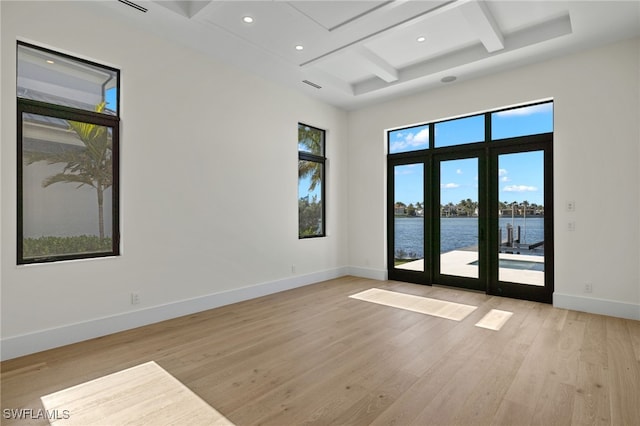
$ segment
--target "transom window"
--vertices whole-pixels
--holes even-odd
[[[388,131],[388,154],[401,154],[401,153],[469,144],[487,142],[495,140],[548,133],[553,132],[553,102],[549,101],[530,105],[503,109],[495,111],[398,129]]]

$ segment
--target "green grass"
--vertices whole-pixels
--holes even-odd
[[[112,238],[107,238],[101,239],[96,236],[83,235],[79,236],[63,237],[46,236],[35,238],[23,238],[23,258],[34,258],[83,253],[110,252],[112,249]]]

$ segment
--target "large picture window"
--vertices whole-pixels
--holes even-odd
[[[18,218],[17,263],[22,264],[118,255],[119,251],[118,190],[119,94],[119,70],[24,43],[18,43],[17,54]]]
[[[298,124],[298,196],[299,218],[299,238],[321,237],[325,235],[325,152],[325,131],[303,124]]]

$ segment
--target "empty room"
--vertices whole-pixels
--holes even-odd
[[[8,425],[564,425],[635,425],[640,423],[640,7],[639,1],[430,0],[294,1],[195,0],[17,1],[0,1],[0,280],[1,423]]]

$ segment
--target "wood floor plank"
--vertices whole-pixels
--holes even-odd
[[[452,424],[490,424],[499,409],[504,396],[512,383],[516,374],[523,362],[530,346],[530,342],[523,343],[516,338],[533,325],[541,326],[541,322],[536,317],[536,312],[532,309],[534,305],[502,298],[496,298],[495,308],[517,312],[511,323],[506,325],[501,332],[489,337],[488,342],[494,360],[499,358],[500,362],[488,362],[483,365],[479,365],[479,371],[474,373],[481,376],[474,389],[456,411]]]
[[[519,404],[522,419],[531,419],[538,401],[544,394],[545,390],[544,386],[547,378],[551,371],[550,364],[554,356],[560,337],[560,332],[553,327],[549,328],[541,327],[530,347],[524,360],[516,373],[512,383],[504,397],[504,400]],[[511,404],[498,410],[496,419],[499,424],[509,420],[512,414],[508,409],[514,405]]]
[[[364,392],[362,396],[352,405],[343,412],[336,413],[334,419],[328,424],[337,425],[347,425],[370,424],[394,402],[400,398],[411,386],[418,378],[401,370],[388,370],[384,375],[380,376],[380,382],[371,383],[367,386],[368,392]]]
[[[456,409],[451,424],[471,424],[486,425],[491,424],[499,409],[504,397],[525,357],[530,346],[511,341],[499,355],[500,363],[490,363],[481,371],[482,376],[460,406]]]
[[[35,354],[0,363],[1,403],[3,409],[42,409],[41,396],[152,360],[237,426],[264,424],[372,425],[477,424],[514,425],[541,424],[637,424],[640,393],[640,322],[554,308],[550,305],[504,298],[444,287],[343,277]],[[474,306],[478,309],[459,322],[350,299],[351,295],[373,287]],[[499,331],[478,328],[474,325],[493,308],[514,313]],[[2,425],[47,425],[44,419],[2,418]]]
[[[576,391],[571,422],[571,424],[582,425],[607,425],[611,424],[609,393],[608,384],[608,372],[606,367],[601,365],[581,361],[579,364],[579,371],[577,379]]]
[[[608,366],[608,360],[606,322],[606,317],[599,315],[589,315],[586,320],[585,335],[584,333],[583,344],[580,353],[580,361],[604,367]]]
[[[415,371],[425,371],[417,381],[407,391],[405,396],[393,404],[386,410],[372,423],[373,425],[422,423],[419,417],[428,415],[423,412],[427,406],[438,406],[444,403],[442,391],[457,377],[457,381],[464,380],[463,374],[459,374],[468,362],[468,355],[476,352],[483,342],[483,334],[477,332],[464,339],[456,340],[454,344],[446,344],[440,341],[441,354],[436,362]],[[489,331],[476,328],[472,322],[466,326],[471,327],[477,331],[489,333]],[[454,392],[453,388],[449,387],[449,392]]]
[[[640,362],[640,321],[627,321],[626,323],[628,328],[629,334],[631,338],[631,342],[634,349],[634,352],[637,360]]]
[[[570,385],[575,386],[577,380],[578,370],[578,365],[580,357],[580,352],[583,345],[586,324],[582,321],[572,320],[567,320],[561,332],[559,341],[550,365],[550,372],[553,380]]]
[[[631,424],[637,424],[640,417],[640,366],[635,357],[627,324],[627,320],[616,318],[606,318],[609,384],[612,424],[624,425]]]
[[[543,426],[554,425],[567,425],[571,424],[575,391],[575,387],[549,378],[545,381],[544,390],[540,395],[536,402],[530,424]]]
[[[244,404],[231,414],[242,424],[251,424],[258,422],[290,424],[295,419],[302,421],[299,417],[304,417],[305,409],[322,405],[323,399],[316,401],[313,397],[315,391],[323,388],[328,380],[349,380],[350,374],[343,373],[356,372],[361,375],[368,359],[385,359],[380,351],[392,351],[390,345],[382,346],[376,342],[384,342],[393,336],[396,331],[381,326],[377,324],[364,336],[348,338],[339,342],[341,351],[337,353],[319,350],[312,355],[297,362],[290,360],[280,372],[278,384],[262,395]],[[339,399],[349,399],[354,392],[347,388],[350,384],[334,385],[329,386],[336,392],[333,396]],[[323,398],[331,396],[332,392],[319,392]]]
[[[495,415],[493,420],[490,424],[495,426],[504,425],[511,425],[526,426],[531,423],[530,410],[525,404],[503,399]]]

